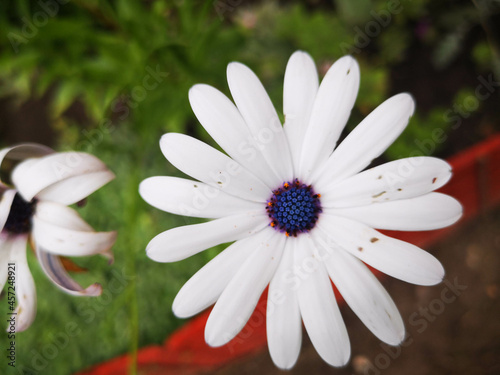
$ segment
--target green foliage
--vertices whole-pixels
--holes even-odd
[[[447,122],[445,114],[447,110],[442,108],[436,108],[424,115],[418,113],[412,117],[409,124],[396,143],[390,146],[386,153],[389,159],[399,159],[407,157],[420,156],[428,156],[433,154],[440,149],[447,135],[445,135],[451,124]]]
[[[205,252],[185,261],[172,264],[158,264],[146,258],[144,249],[148,241],[163,230],[195,221],[166,214],[150,207],[141,200],[137,192],[139,181],[150,176],[179,174],[164,159],[158,147],[159,137],[166,132],[188,133],[214,144],[194,118],[187,100],[188,89],[195,83],[208,83],[228,94],[224,71],[228,62],[237,60],[249,65],[261,78],[278,110],[281,106],[284,69],[289,55],[299,48],[307,51],[315,58],[321,76],[337,58],[349,53],[358,59],[361,67],[361,85],[357,103],[348,127],[352,128],[391,94],[391,68],[405,59],[410,46],[416,43],[431,44],[435,51],[434,61],[440,68],[452,63],[469,31],[478,21],[471,6],[442,16],[420,37],[415,31],[432,11],[432,1],[335,1],[321,7],[307,6],[300,2],[242,2],[238,7],[232,2],[161,0],[138,1],[118,0],[72,0],[48,11],[36,0],[0,1],[0,97],[14,96],[21,102],[33,97],[49,97],[52,126],[58,133],[59,149],[74,149],[94,153],[116,173],[117,179],[90,197],[80,214],[99,230],[121,229],[114,249],[116,261],[112,267],[98,257],[74,260],[90,272],[75,275],[85,286],[99,280],[107,291],[113,282],[124,282],[118,292],[93,299],[80,299],[63,294],[47,281],[32,255],[29,263],[38,289],[38,317],[30,330],[18,335],[18,363],[31,367],[32,359],[55,342],[57,334],[64,331],[67,323],[75,323],[78,333],[37,373],[56,375],[70,373],[149,344],[159,343],[183,322],[173,316],[170,304],[183,282],[223,247]],[[417,112],[406,131],[384,155],[391,159],[430,152],[417,146],[450,128],[445,116],[450,104]],[[484,69],[491,68],[492,53],[484,41],[474,48],[474,60]],[[67,110],[76,104],[84,108],[84,115],[76,116]],[[379,25],[377,36],[368,36],[370,22]],[[4,315],[6,304],[0,299],[0,315]],[[0,335],[0,347],[6,347],[5,336]],[[468,26],[460,28],[458,18]],[[434,153],[442,143],[435,142]],[[379,19],[389,17],[387,25]]]

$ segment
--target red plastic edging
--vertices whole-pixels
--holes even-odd
[[[188,322],[169,337],[162,346],[150,346],[140,349],[138,355],[138,368],[140,373],[149,375],[170,374],[194,375],[208,369],[222,366],[242,357],[261,351],[267,345],[265,318],[267,299],[267,289],[263,294],[251,318],[240,334],[228,344],[219,348],[211,348],[204,342],[204,328],[211,309],[202,313]],[[500,203],[500,135],[495,135],[489,139],[448,159],[453,168],[453,176],[450,182],[439,190],[456,198],[463,204],[464,214],[460,222],[469,220]],[[458,227],[452,227],[434,231],[416,232],[383,231],[389,235],[425,248],[444,238]],[[78,375],[123,375],[128,373],[130,357],[126,354],[82,372]]]

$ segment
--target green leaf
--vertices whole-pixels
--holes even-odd
[[[335,0],[336,7],[341,19],[349,24],[354,25],[363,23],[370,19],[370,12],[373,6],[372,2],[369,0],[351,0],[347,1],[343,0]]]
[[[79,86],[76,82],[68,81],[66,82],[62,82],[57,89],[52,102],[52,114],[54,118],[60,117],[65,110],[73,103],[79,94]]]

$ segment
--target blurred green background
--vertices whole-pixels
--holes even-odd
[[[59,150],[77,150],[96,154],[116,173],[117,179],[90,197],[79,213],[98,230],[119,230],[113,267],[100,257],[73,259],[84,271],[73,275],[85,286],[98,280],[106,290],[100,298],[84,299],[63,294],[45,278],[31,251],[28,256],[37,287],[39,313],[31,329],[17,336],[17,366],[15,371],[1,369],[1,373],[66,375],[149,344],[158,344],[185,321],[174,318],[170,304],[183,283],[222,248],[211,249],[188,260],[172,264],[158,264],[145,257],[145,245],[154,235],[173,227],[197,221],[167,214],[146,205],[137,193],[139,181],[153,175],[180,175],[162,156],[158,144],[161,134],[174,131],[190,134],[214,144],[192,114],[186,95],[194,83],[208,83],[229,94],[225,78],[226,64],[237,60],[250,66],[262,80],[279,112],[281,111],[283,74],[288,58],[297,49],[307,50],[315,60],[321,77],[336,59],[348,53],[356,57],[361,67],[361,89],[347,129],[352,129],[361,119],[391,95],[407,90],[414,95],[418,109],[405,132],[379,161],[429,153],[445,158],[499,131],[498,94],[495,87],[486,98],[477,96],[477,87],[496,80],[499,7],[495,1],[368,0],[250,1],[240,0],[190,1],[142,0],[12,0],[0,2],[0,146],[29,141],[45,143]],[[8,304],[0,297],[0,317],[5,315]],[[0,348],[7,348],[7,335],[0,335]]]

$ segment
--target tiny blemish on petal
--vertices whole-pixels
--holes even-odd
[[[402,188],[398,188],[397,191],[402,191],[403,189]]]
[[[358,247],[359,252],[360,251],[363,251],[363,247]]]
[[[376,178],[380,180],[381,178],[382,180],[382,177],[384,176],[380,175]]]
[[[372,237],[370,240],[371,243],[375,243],[375,242],[379,241],[379,239],[375,237]]]
[[[432,182],[433,184],[437,181],[437,177],[433,178]]]
[[[386,193],[386,191],[383,191],[377,194],[372,196],[372,198],[378,198],[382,196],[382,195]]]
[[[197,188],[199,186],[196,185],[192,185],[195,187],[193,188]]]

